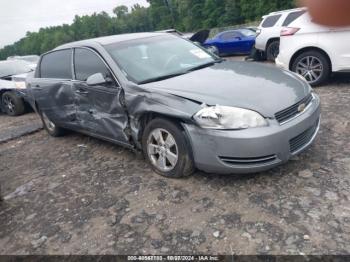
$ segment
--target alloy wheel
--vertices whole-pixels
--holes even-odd
[[[304,77],[309,83],[313,83],[317,81],[322,77],[323,69],[323,65],[321,61],[316,57],[312,56],[307,56],[303,58],[297,63],[296,72],[297,73]]]
[[[152,164],[158,169],[163,172],[168,172],[174,169],[178,161],[178,147],[174,138],[172,134],[170,134],[166,129],[157,128],[151,132],[147,140],[147,153],[150,160]]]
[[[8,111],[8,112],[13,113],[15,112],[15,106],[14,102],[11,97],[5,94],[3,98],[3,103],[5,107]]]

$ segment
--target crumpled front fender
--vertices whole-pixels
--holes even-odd
[[[141,148],[140,138],[141,138],[143,129],[142,122],[143,117],[148,114],[159,115],[173,119],[177,119],[183,122],[193,122],[192,117],[200,108],[200,103],[196,101],[191,100],[164,92],[152,92],[143,88],[138,86],[125,89],[125,104],[129,119],[129,125],[132,138],[138,148]]]

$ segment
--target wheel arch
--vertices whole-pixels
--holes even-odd
[[[141,114],[138,118],[137,122],[137,126],[139,127],[137,134],[136,143],[138,147],[141,147],[141,142],[143,133],[148,123],[157,118],[161,118],[172,122],[179,125],[178,126],[183,130],[181,131],[185,131],[182,125],[182,123],[189,122],[186,119],[178,116],[170,115],[153,111],[146,111]]]
[[[185,124],[190,122],[188,119],[173,115],[150,111],[146,112],[144,112],[139,118],[139,127],[137,141],[135,141],[138,148],[142,150],[142,137],[145,129],[148,123],[149,123],[153,120],[158,118],[163,119],[169,121],[173,123],[179,127],[183,133],[187,146],[188,144],[189,156],[193,162],[194,160],[194,153],[191,139],[184,125]]]
[[[0,97],[2,97],[2,96],[5,92],[9,92],[13,90],[10,89],[1,89],[0,92]]]
[[[332,72],[332,62],[328,53],[321,48],[313,46],[309,46],[311,47],[305,47],[300,49],[296,52],[294,54],[290,60],[288,68],[291,70],[293,65],[295,61],[298,56],[305,52],[312,51],[316,51],[321,53],[325,56],[329,63],[330,67],[330,71]]]

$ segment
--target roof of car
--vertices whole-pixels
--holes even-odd
[[[163,35],[166,33],[160,33],[154,32],[156,33],[151,32],[153,33],[138,33],[124,34],[108,36],[90,39],[73,42],[62,45],[54,49],[56,50],[68,48],[75,47],[83,46],[91,44],[95,44],[97,43],[101,45],[106,45],[121,42],[145,38],[153,37]]]
[[[269,13],[267,16],[280,14],[292,12],[297,11],[306,10],[306,7],[299,7],[301,8],[297,8],[285,10],[278,11]]]

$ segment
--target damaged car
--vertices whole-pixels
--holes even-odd
[[[26,87],[26,83],[25,83],[27,75],[34,70],[31,63],[20,60],[12,60],[8,61],[0,61],[0,111],[4,112],[10,116],[16,116],[21,115],[25,113],[28,107]]]
[[[158,173],[167,177],[179,177],[191,175],[196,168],[208,172],[224,174],[260,172],[284,163],[310,146],[318,133],[320,122],[320,100],[305,81],[294,73],[278,69],[272,66],[253,63],[226,61],[190,41],[174,35],[165,33],[140,33],[111,36],[65,44],[41,56],[34,78],[27,79],[34,107],[41,117],[45,128],[50,135],[56,137],[64,134],[65,130],[73,130],[118,144],[132,149],[141,150],[153,169]]]

